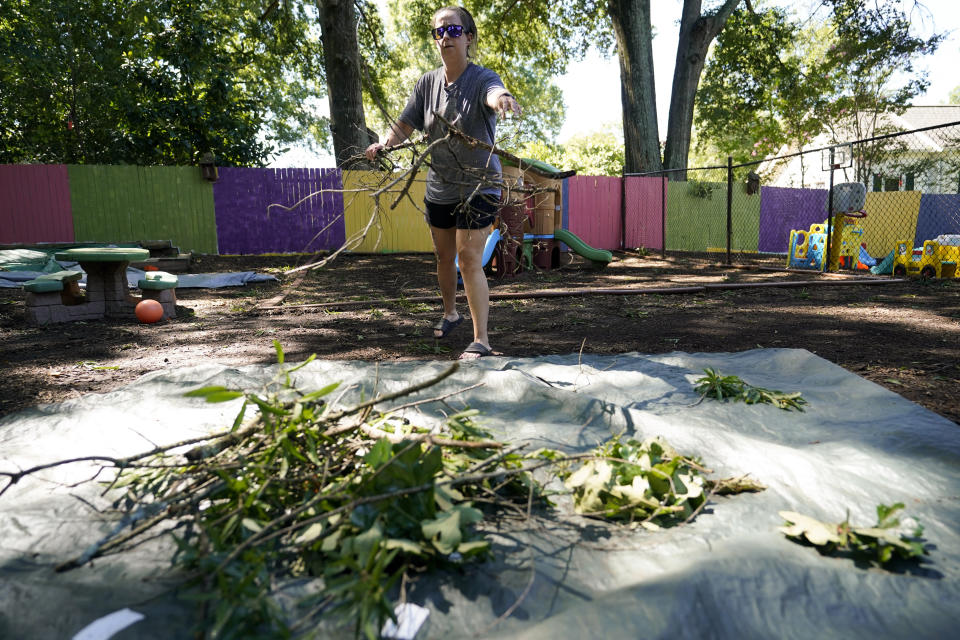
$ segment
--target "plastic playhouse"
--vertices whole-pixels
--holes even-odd
[[[959,278],[960,274],[957,270],[957,265],[960,260],[960,234],[948,234],[939,236],[932,240],[926,240],[921,247],[910,248],[912,243],[906,240],[899,241],[896,246],[893,270],[893,274],[900,277],[909,276],[918,276],[924,278]]]
[[[834,186],[833,214],[832,221],[828,219],[821,223],[812,224],[809,230],[791,230],[788,247],[787,268],[793,268],[837,271],[841,268],[854,269],[860,265],[871,266],[873,261],[865,251],[864,229],[856,220],[867,216],[864,208],[866,197],[866,187],[860,183],[843,183]],[[826,266],[828,225],[832,235],[830,255],[830,264]]]
[[[574,252],[584,257],[595,267],[605,267],[612,259],[611,252],[591,247],[574,234],[562,228],[562,179],[573,172],[563,172],[545,163],[531,159],[521,159],[518,167],[504,160],[502,170],[504,186],[503,193],[503,204],[500,211],[501,227],[489,236],[483,259],[487,273],[496,277],[512,276],[524,270],[557,268],[560,262],[560,241]],[[525,186],[536,187],[532,195]]]

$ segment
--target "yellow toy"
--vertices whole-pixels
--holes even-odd
[[[919,276],[923,278],[959,278],[960,274],[957,270],[957,265],[960,260],[960,235],[942,235],[933,240],[926,240],[921,247],[910,250],[911,243],[906,240],[898,241],[895,253],[893,273],[896,277],[912,276]]]
[[[801,230],[791,230],[787,260],[787,268],[824,269],[828,222],[832,222],[831,226],[831,257],[829,267],[829,271],[838,271],[841,265],[850,268],[855,268],[859,259],[864,230],[854,219],[866,217],[866,213],[863,209],[866,195],[865,187],[860,183],[842,183],[834,186],[833,210],[835,215],[822,223],[811,225],[809,231]]]
[[[787,268],[797,268],[822,270],[825,253],[826,237],[825,224],[812,224],[809,230],[790,230],[789,251],[787,258]]]

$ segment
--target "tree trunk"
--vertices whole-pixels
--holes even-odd
[[[655,89],[649,0],[608,0],[607,6],[613,25],[619,55],[625,153],[624,173],[640,173],[660,170],[662,166],[660,155]]]
[[[352,0],[318,0],[317,4],[320,14],[322,37],[333,143],[337,166],[343,168],[362,166],[366,163],[357,159],[371,142],[365,122],[361,85],[360,58],[356,30],[356,18]]]
[[[701,0],[684,0],[681,18],[669,113],[666,144],[664,151],[664,167],[668,169],[684,169],[687,165],[691,140],[695,97],[709,47],[741,0],[727,0],[713,14],[701,15]],[[686,180],[685,173],[672,172],[669,178]]]

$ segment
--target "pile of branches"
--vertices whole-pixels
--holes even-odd
[[[763,489],[757,484],[707,480],[700,460],[683,457],[658,438],[642,443],[617,438],[589,453],[574,455],[543,449],[524,454],[523,444],[509,445],[496,440],[476,420],[475,410],[453,410],[446,399],[467,389],[378,411],[377,407],[404,401],[455,373],[457,364],[425,382],[339,410],[338,383],[308,393],[298,389],[293,375],[310,361],[285,367],[282,347],[275,343],[279,365],[275,378],[257,393],[210,386],[187,393],[214,403],[242,399],[241,408],[230,429],[122,458],[92,456],[55,462],[16,472],[0,472],[7,479],[0,496],[24,477],[58,465],[93,461],[112,476],[99,480],[112,502],[112,531],[55,569],[65,572],[101,557],[122,553],[165,533],[175,538],[177,550],[173,558],[188,594],[203,594],[200,628],[211,637],[285,637],[335,620],[375,639],[409,580],[430,569],[483,560],[491,555],[490,543],[478,525],[487,518],[530,519],[533,508],[550,506],[544,486],[564,480],[577,514],[635,525],[664,526],[686,522],[699,512],[712,494]],[[292,610],[280,608],[274,595],[281,580],[317,577],[322,587]],[[398,417],[403,409],[433,402],[452,409],[439,426],[428,429]]]
[[[399,205],[405,198],[415,208],[425,213],[423,204],[411,196],[410,189],[417,180],[423,167],[429,167],[432,153],[437,147],[480,149],[488,153],[488,165],[494,155],[529,174],[558,181],[574,175],[575,171],[550,171],[529,162],[504,149],[510,142],[509,138],[502,138],[492,145],[472,137],[435,111],[434,116],[444,124],[447,133],[443,136],[431,141],[424,136],[383,149],[377,159],[379,172],[370,172],[354,190],[322,190],[309,193],[292,205],[273,204],[267,208],[293,212],[303,204],[321,195],[335,191],[342,193],[346,200],[358,197],[371,198],[371,212],[363,227],[345,239],[344,244],[319,261],[303,265],[288,271],[287,275],[327,266],[343,252],[354,249],[364,242],[370,233],[382,228],[383,217]],[[469,199],[484,189],[493,188],[502,190],[502,206],[523,206],[529,199],[553,195],[553,187],[531,181],[520,184],[512,184],[503,178],[491,179],[487,168],[461,165],[456,169],[471,182],[461,185],[472,192],[465,200]],[[362,153],[347,159],[346,166],[366,166],[366,160]],[[339,218],[317,232],[315,239],[337,222]],[[389,200],[386,208],[380,200],[385,197]]]

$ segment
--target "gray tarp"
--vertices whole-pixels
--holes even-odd
[[[191,274],[184,273],[176,274],[178,278],[178,288],[218,288],[230,286],[243,286],[247,284],[268,281],[272,282],[278,280],[275,276],[247,271],[242,272],[207,273]],[[0,272],[0,288],[16,288],[20,287],[26,282],[51,271],[24,271]],[[140,279],[144,277],[145,271],[128,267],[126,274],[128,286],[132,288],[136,288]],[[79,264],[66,262],[57,264],[62,269],[83,271]],[[83,273],[80,284],[85,287],[87,273]]]
[[[450,400],[480,409],[486,424],[504,438],[580,452],[623,430],[634,437],[663,436],[682,453],[700,456],[719,478],[748,473],[769,487],[765,492],[717,499],[689,525],[659,531],[631,530],[567,516],[510,531],[491,532],[497,560],[417,582],[408,593],[409,600],[431,609],[430,619],[418,638],[466,637],[573,638],[951,638],[960,624],[960,427],[804,350],[766,350],[739,353],[545,357],[529,359],[489,358],[464,365],[457,374],[419,397],[431,397],[483,381],[484,386]],[[163,592],[172,583],[166,569],[171,547],[165,542],[64,574],[53,573],[50,566],[73,556],[112,529],[71,493],[103,506],[95,487],[64,488],[63,484],[90,477],[92,466],[52,470],[20,484],[0,500],[0,638],[67,638],[98,617],[128,607],[146,616],[116,638],[186,638],[195,617],[188,605]],[[126,454],[230,424],[238,405],[209,405],[181,394],[207,383],[254,388],[273,375],[269,367],[232,368],[214,365],[156,372],[121,390],[23,412],[0,421],[0,470],[93,453]],[[856,567],[850,560],[826,557],[781,536],[779,510],[794,510],[828,521],[873,525],[876,504],[900,502],[926,528],[924,536],[934,548],[922,569],[896,573]],[[383,393],[432,376],[448,365],[438,362],[380,363],[316,361],[296,374],[303,388],[317,388],[334,380],[358,386],[343,401],[359,399],[359,386],[369,398],[374,379]],[[707,366],[774,390],[800,391],[810,404],[804,413],[782,411],[770,406],[698,401],[692,383]],[[512,616],[489,626],[513,606]]]
[[[24,249],[16,250],[0,250],[0,288],[19,288],[26,282],[44,274],[66,269],[78,270],[82,272],[82,268],[75,262],[59,262],[53,258],[54,251],[44,251]],[[217,288],[231,286],[243,286],[247,284],[278,280],[274,275],[248,272],[239,272],[187,274],[178,274],[178,288]],[[129,287],[136,288],[139,280],[144,277],[144,271],[128,267],[126,274]],[[87,278],[85,272],[80,282],[84,286]]]

